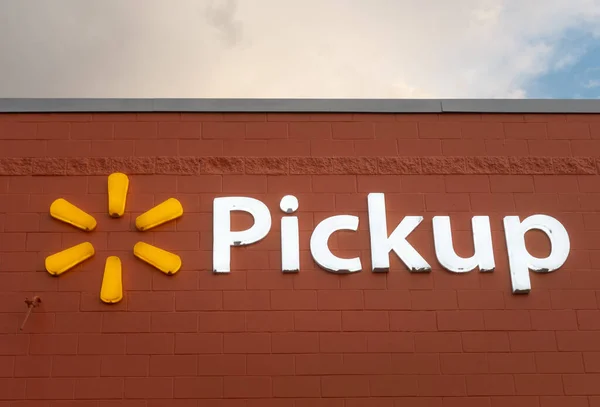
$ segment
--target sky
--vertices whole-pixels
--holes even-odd
[[[157,98],[600,98],[600,0],[173,0],[0,0],[0,97]]]

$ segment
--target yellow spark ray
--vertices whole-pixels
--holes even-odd
[[[149,210],[136,218],[135,224],[137,229],[141,231],[145,231],[180,217],[183,215],[183,209],[181,204],[176,198],[170,198]]]
[[[175,274],[181,267],[181,260],[179,256],[175,254],[143,242],[137,242],[134,247],[134,255],[143,261],[151,265],[166,274],[169,275]]]
[[[106,260],[101,288],[100,297],[103,302],[111,304],[112,303],[116,303],[122,300],[123,296],[122,277],[122,265],[119,257],[115,256],[109,256]]]
[[[108,207],[109,215],[116,218],[121,217],[125,211],[127,194],[129,185],[129,179],[124,173],[113,173],[108,178]]]
[[[59,198],[52,203],[50,209],[50,215],[57,220],[67,223],[85,231],[90,231],[94,230],[97,224],[96,220],[90,215],[69,202],[63,198]]]
[[[91,243],[85,242],[62,251],[47,257],[45,260],[45,267],[48,272],[53,275],[58,276],[91,257],[96,253]]]

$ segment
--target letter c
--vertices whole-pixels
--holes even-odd
[[[335,232],[339,230],[348,230],[355,231],[358,229],[359,219],[357,216],[345,215],[339,215],[327,218],[320,222],[313,231],[310,241],[310,248],[312,256],[316,263],[325,270],[335,273],[351,273],[361,271],[362,268],[360,258],[356,258],[346,259],[335,256],[330,250],[328,246],[329,237]]]

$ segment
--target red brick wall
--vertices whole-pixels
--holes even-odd
[[[25,114],[0,116],[0,407],[325,406],[343,407],[456,406],[600,406],[600,175],[600,115],[544,115],[156,114]],[[532,289],[530,295],[512,296],[501,219],[510,213],[525,216],[538,212],[558,218],[570,233],[572,251],[563,268],[547,275],[531,273]],[[229,194],[258,197],[270,207],[274,226],[268,237],[254,246],[232,249],[232,271],[228,276],[211,273],[212,198]],[[393,254],[389,274],[371,274],[366,213],[368,192],[386,192],[389,225],[395,225],[406,215],[422,214],[426,219],[408,239],[434,267],[430,274],[411,275]],[[493,273],[453,274],[442,269],[435,260],[430,222],[433,214],[450,214],[457,250],[466,257],[472,250],[470,217],[479,213],[491,217],[497,268]],[[360,254],[364,270],[354,275],[337,276],[317,268],[307,252],[310,233],[318,221],[335,214],[357,214],[360,218],[359,232],[337,232],[330,245],[341,256]],[[278,199],[290,192],[300,200],[301,272],[285,276],[280,270]],[[44,271],[44,256],[85,240],[94,243],[96,257],[56,279]],[[182,202],[186,214],[179,220],[142,235],[133,231],[135,216],[172,195]],[[140,239],[180,254],[184,268],[170,278],[133,258],[132,245]],[[52,220],[47,212],[51,202],[62,196],[97,217],[98,229],[89,235]],[[98,300],[104,262],[107,255],[119,255],[124,262],[124,300],[108,306]],[[131,176],[126,216],[117,220],[107,216],[106,176],[117,169]],[[19,332],[27,308],[23,300],[37,294],[43,301]],[[548,252],[547,241],[533,233],[527,240],[532,253]]]

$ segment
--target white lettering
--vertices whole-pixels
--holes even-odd
[[[535,272],[551,272],[561,267],[567,259],[570,251],[570,242],[568,234],[563,225],[556,219],[546,215],[532,215],[521,222],[519,216],[508,216],[504,218],[505,237],[507,245],[512,288],[512,293],[528,293],[531,289],[529,269]],[[525,239],[526,232],[536,229],[544,232],[550,240],[551,250],[549,256],[545,258],[538,258],[531,255],[526,248]]]
[[[429,272],[432,268],[415,249],[407,242],[406,238],[423,220],[423,216],[406,216],[388,238],[387,231],[387,222],[385,202],[385,197],[383,193],[370,193],[368,196],[368,209],[372,266],[373,272],[385,272],[389,271],[390,264],[389,259],[389,252],[393,250],[411,272]]]
[[[268,207],[263,203],[257,199],[246,197],[224,197],[213,200],[213,271],[216,273],[226,273],[230,271],[230,246],[237,246],[248,245],[259,241],[267,235],[271,227],[271,216]],[[249,229],[242,231],[231,231],[231,224],[230,213],[233,211],[244,211],[250,213],[254,220],[254,224]]]
[[[449,271],[457,273],[463,273],[468,272],[478,267],[483,272],[490,272],[494,270],[495,266],[489,217],[485,216],[476,216],[472,218],[472,223],[474,242],[474,255],[468,258],[464,258],[457,255],[453,247],[450,217],[446,216],[435,216],[433,219],[433,227],[434,243],[436,256],[441,265]]]
[[[358,216],[342,215],[330,217],[325,219],[319,223],[313,232],[310,241],[310,248],[312,256],[316,263],[324,269],[334,273],[351,273],[361,271],[362,268],[360,258],[345,259],[335,256],[330,250],[328,246],[329,237],[335,232],[341,230],[349,230],[356,231],[358,228],[359,220]]]
[[[298,218],[294,216],[284,216],[281,220],[281,246],[282,250],[281,254],[282,270],[285,273],[293,273],[298,272],[300,268],[299,249],[299,231]],[[285,213],[294,213],[298,208],[298,201],[296,197],[291,195],[288,195],[283,197],[280,203],[280,209]]]

